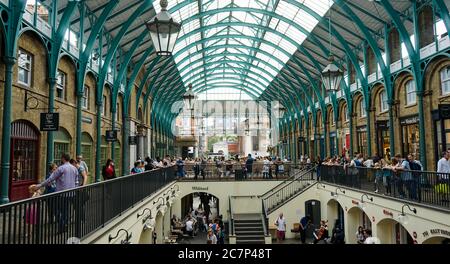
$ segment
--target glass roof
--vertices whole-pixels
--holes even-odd
[[[311,9],[322,17],[334,2],[330,0],[169,0],[169,11],[174,19],[183,24],[174,52],[174,59],[186,88],[192,82],[195,91],[200,92],[208,89],[208,94],[228,94],[240,95],[240,89],[249,95],[246,99],[254,96],[258,97],[270,84],[275,77],[317,24],[318,20],[308,13],[290,2],[296,2]],[[156,13],[160,12],[159,0],[153,0]],[[219,92],[213,92],[217,88]]]

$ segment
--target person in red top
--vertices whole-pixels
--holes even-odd
[[[102,175],[104,180],[108,180],[116,178],[115,172],[114,163],[111,159],[108,159],[105,166],[103,167],[102,171]]]

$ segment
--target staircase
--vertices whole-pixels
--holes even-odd
[[[272,190],[261,196],[262,200],[263,208],[263,212],[266,216],[292,199],[307,189],[311,186],[316,182],[314,178],[315,168],[313,168],[306,171],[302,171],[297,175],[283,182]]]
[[[235,215],[234,220],[234,226],[236,238],[236,244],[265,244],[264,224],[262,220],[261,215],[255,215]]]

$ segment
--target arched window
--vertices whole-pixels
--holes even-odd
[[[101,165],[105,165],[108,158],[108,142],[106,140],[105,136],[102,136],[101,139],[101,149],[100,147],[101,152],[100,163]]]
[[[349,115],[347,109],[347,105],[344,105],[342,111],[342,116],[344,120],[344,122],[348,122],[349,120]]]
[[[447,66],[447,67],[443,69],[440,71],[441,83],[441,94],[444,95],[450,94],[450,66]]]
[[[114,162],[115,166],[116,175],[118,176],[120,175],[122,162],[121,161],[122,154],[121,150],[121,146],[119,142],[117,140],[115,143],[115,164]]]
[[[380,103],[380,112],[383,112],[388,111],[387,95],[385,91],[386,90],[384,90],[379,93]]]
[[[360,109],[360,117],[363,118],[367,116],[366,107],[365,101],[364,98],[361,98],[360,101],[360,105],[359,103]]]
[[[142,109],[143,108],[139,107],[138,112],[138,116],[137,116],[139,121],[142,123],[143,123],[143,114]]]
[[[72,139],[71,139],[70,135],[66,129],[60,126],[59,131],[55,132],[54,137],[54,155],[53,162],[57,164],[59,164],[61,159],[62,154],[66,153],[70,153],[70,148]]]
[[[93,167],[92,161],[93,163],[93,142],[92,138],[88,133],[84,132],[82,133],[81,142],[81,153],[83,157],[83,159],[87,165],[88,167],[88,182],[91,183],[93,182],[93,173],[89,173],[89,171],[93,171],[94,165]]]
[[[406,99],[406,104],[407,106],[412,105],[416,103],[416,91],[415,82],[412,80],[411,80],[406,83],[406,93],[405,91]]]
[[[334,126],[335,124],[334,113],[333,109],[331,109],[329,114],[329,118],[331,126]]]

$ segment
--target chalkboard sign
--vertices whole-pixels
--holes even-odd
[[[117,141],[117,131],[115,130],[110,130],[106,131],[106,141],[109,142],[113,142]]]
[[[40,130],[43,131],[58,131],[59,129],[59,113],[41,113],[40,116]]]

